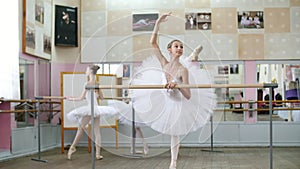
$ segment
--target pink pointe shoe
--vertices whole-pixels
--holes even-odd
[[[76,148],[74,147],[70,147],[70,149],[68,151],[68,155],[67,156],[68,160],[72,160],[71,159],[72,154],[76,152]]]

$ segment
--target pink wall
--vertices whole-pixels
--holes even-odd
[[[28,86],[27,90],[28,88],[27,93],[27,98],[25,99],[34,99],[35,95],[34,97],[35,93],[34,95],[35,91],[35,80],[34,78],[35,74],[34,69],[34,65],[28,65],[28,74],[27,72],[28,81],[27,86]]]
[[[38,90],[38,95],[43,96],[47,96],[51,95],[50,90],[50,82],[51,78],[50,74],[51,72],[50,67],[50,63],[39,62],[41,63],[38,66],[38,74],[37,72],[38,80],[38,85],[39,83]]]
[[[257,70],[256,61],[245,61],[244,72],[248,72],[244,74],[244,84],[255,84],[257,83],[256,78],[257,74]],[[245,92],[244,96],[245,100],[256,100],[256,88],[245,88]],[[246,123],[255,123],[256,121],[256,113],[253,113],[252,119],[250,116],[249,118],[249,112],[246,112],[246,116],[245,117]],[[248,104],[247,105],[248,107]]]
[[[9,113],[0,113],[0,145],[0,149],[9,150],[10,150],[11,134],[11,114]],[[10,103],[8,102],[2,102],[4,103],[0,103],[0,110],[10,110]]]

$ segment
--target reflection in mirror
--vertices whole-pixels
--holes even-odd
[[[271,98],[274,102],[272,106],[278,109],[284,109],[282,110],[274,110],[272,118],[275,121],[300,121],[300,112],[299,108],[300,108],[299,104],[292,100],[299,100],[299,88],[300,68],[300,64],[257,64],[257,83],[278,83],[278,88],[275,88],[272,96],[269,96],[269,92],[268,89],[257,89],[257,101],[269,101]],[[269,110],[262,110],[258,112],[258,121],[269,121]],[[269,108],[269,103],[258,103],[258,108],[267,109]]]
[[[17,122],[17,127],[21,127],[32,126],[34,125],[35,111],[37,107],[36,103],[30,100],[35,100],[35,96],[51,96],[50,83],[50,73],[51,75],[50,68],[50,62],[46,60],[38,59],[37,62],[32,60],[28,60],[20,57],[19,61],[20,83],[20,98],[23,102],[19,102],[13,107],[17,110],[27,110],[27,113],[15,113],[15,119]],[[41,122],[46,123],[50,122],[49,117],[51,117],[52,111],[48,113],[43,113],[41,116]],[[52,110],[51,104],[44,104],[40,109]]]
[[[20,86],[20,98],[21,100],[28,99],[34,99],[34,92],[35,86],[34,79],[35,81],[34,72],[34,61],[29,60],[21,58],[19,60]],[[33,126],[34,122],[34,115],[33,111],[28,113],[15,113],[15,119],[17,122],[17,126],[20,127],[29,126]],[[21,103],[17,103],[14,108],[17,110],[22,110],[26,109],[30,110],[31,109],[35,109],[34,104],[19,102]]]
[[[50,82],[51,76],[50,78],[51,71],[50,73],[51,68],[50,66],[50,62],[46,60],[39,59],[38,62],[37,81],[38,79],[38,90],[36,94],[36,95],[43,96],[49,96],[51,95],[50,90],[51,92],[50,86]]]
[[[237,101],[235,102],[243,101],[243,92],[244,92],[242,88],[235,88],[237,89],[229,88],[216,88],[215,90],[219,104],[218,103],[217,108],[213,115],[214,121],[244,121],[244,112],[240,109],[243,109],[243,105],[240,103],[234,104],[226,102],[231,101]],[[242,62],[223,62],[222,63],[218,62],[205,62],[200,63],[200,68],[203,68],[210,72],[212,79],[215,84],[242,84],[244,81],[244,66]]]
[[[34,97],[34,86],[35,88],[33,81],[34,83],[34,63],[33,61],[20,58],[19,63],[20,81],[20,93],[21,99],[33,99]]]

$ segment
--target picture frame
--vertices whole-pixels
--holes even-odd
[[[230,64],[230,74],[239,74],[239,64]]]
[[[132,31],[153,31],[155,24],[155,23],[158,18],[158,13],[134,13],[132,16],[132,22],[133,20],[132,27]]]
[[[185,29],[188,30],[211,30],[212,27],[211,12],[204,11],[202,12],[191,12],[185,13],[185,18],[186,20],[185,25]]]
[[[77,7],[72,7],[59,5],[55,5],[55,46],[61,46],[78,47],[78,11]]]
[[[52,24],[51,26],[52,20],[52,4],[51,0],[23,0],[23,12],[22,21],[23,19],[22,26],[22,52],[27,54],[49,60],[51,59],[52,51]]]
[[[229,73],[229,66],[227,65],[223,65],[225,66],[218,66],[218,74],[221,75],[228,75]]]
[[[264,12],[262,11],[238,11],[237,13],[238,25],[238,29],[263,29],[264,27]]]
[[[130,76],[131,71],[130,73],[131,70],[130,69],[130,64],[123,64],[123,78],[129,78]]]

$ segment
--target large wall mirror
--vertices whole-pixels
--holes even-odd
[[[273,96],[269,96],[269,92],[268,89],[257,89],[257,100],[266,101],[270,99],[274,100],[273,107],[278,108],[287,109],[285,110],[277,110],[273,111],[273,120],[278,121],[295,122],[300,121],[300,110],[296,110],[300,108],[299,103],[291,103],[290,100],[299,100],[299,91],[300,67],[300,63],[295,62],[291,62],[271,63],[262,62],[262,63],[257,64],[257,83],[271,83],[273,82],[278,83],[278,88],[275,88],[273,92]],[[258,121],[269,121],[269,111],[258,111]],[[269,103],[260,103],[257,108],[269,108]],[[295,110],[287,110],[292,108]],[[284,102],[279,102],[282,100]]]
[[[243,89],[235,88],[216,88],[215,91],[217,96],[218,104],[213,116],[215,121],[244,121],[244,112],[239,110],[243,108],[242,104],[229,104],[223,102],[234,101],[243,101],[243,93],[244,93]],[[242,61],[231,61],[229,62],[225,61],[219,62],[221,61],[212,62],[201,62],[199,67],[205,69],[210,72],[213,83],[218,84],[240,84],[244,82],[244,65]],[[232,111],[228,111],[229,108]]]
[[[36,109],[36,104],[30,101],[35,99],[35,96],[47,96],[51,95],[50,84],[50,70],[51,72],[50,63],[48,60],[36,59],[31,60],[29,59],[20,58],[19,61],[20,85],[20,99],[28,101],[17,103],[13,106],[17,110],[22,110],[26,109],[29,111],[26,113],[15,113],[15,119],[17,123],[17,127],[21,127],[32,126],[34,125],[35,112],[30,110]],[[49,113],[43,114],[41,119],[42,123],[49,123]],[[51,106],[49,105],[44,105],[45,109],[50,109],[50,107],[46,108],[45,106]]]

